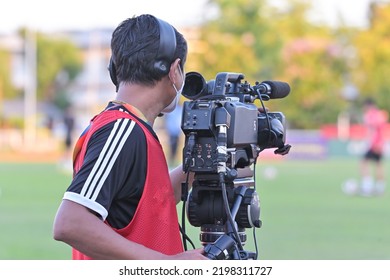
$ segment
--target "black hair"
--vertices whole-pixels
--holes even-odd
[[[153,86],[156,82],[161,80],[166,74],[162,73],[154,68],[154,64],[159,47],[160,37],[159,25],[157,20],[154,16],[146,14],[124,20],[113,32],[111,42],[112,59],[115,66],[117,82],[133,83]],[[183,70],[187,55],[187,43],[182,34],[173,27],[176,37],[176,49],[172,62],[178,58],[181,60],[180,65]]]

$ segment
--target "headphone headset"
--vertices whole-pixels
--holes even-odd
[[[155,71],[165,75],[169,73],[170,67],[173,60],[176,48],[176,37],[174,28],[167,22],[157,18],[155,18],[158,23],[159,27],[159,32],[160,36],[159,43],[159,47],[155,61],[153,65]],[[119,86],[116,73],[116,68],[114,60],[111,55],[110,61],[108,67],[110,77],[117,90]]]

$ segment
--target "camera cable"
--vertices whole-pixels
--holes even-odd
[[[187,251],[188,247],[187,246],[187,240],[195,250],[195,245],[189,237],[186,232],[186,209],[185,211],[186,202],[188,198],[188,193],[189,187],[188,189],[190,171],[189,170],[192,156],[195,145],[195,134],[191,133],[188,140],[185,151],[186,151],[185,158],[184,168],[184,172],[186,175],[186,180],[182,185],[182,189],[181,199],[183,203],[182,206],[182,210],[181,225],[179,225],[180,230],[182,237],[183,246],[185,251]]]
[[[237,246],[239,251],[243,251],[243,247],[234,221],[232,216],[231,213],[227,196],[227,192],[226,188],[225,179],[224,180],[225,174],[222,172],[219,173],[219,178],[222,191],[222,195],[225,209],[228,219],[229,224],[230,223]],[[238,256],[241,260],[239,253]]]
[[[255,254],[254,259],[257,260],[259,252],[258,247],[258,245],[256,237],[256,228],[258,227],[253,227],[253,237],[255,249]],[[254,161],[253,166],[254,171],[253,173],[254,187],[255,193],[256,191],[256,172],[257,156]],[[261,225],[261,221],[259,221],[260,227]]]
[[[187,200],[188,192],[189,174],[189,170],[186,174],[186,180],[184,184],[183,182],[182,189],[182,202],[183,200],[182,208],[181,227],[179,224],[181,235],[182,233],[182,240],[184,249],[186,252],[188,248],[187,245],[187,240],[191,245],[193,249],[195,249],[195,245],[186,233],[186,224],[185,219],[186,213],[185,208],[185,204]]]

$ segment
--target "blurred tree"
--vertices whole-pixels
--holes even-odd
[[[360,90],[361,97],[373,97],[381,108],[390,111],[390,24],[390,5],[389,1],[383,2],[374,2],[371,6],[370,24],[367,30],[358,33],[354,43],[357,53],[357,64],[353,71],[353,80]]]
[[[346,62],[342,54],[342,48],[335,35],[329,27],[315,25],[309,22],[306,15],[310,9],[310,2],[306,0],[286,0],[277,8],[270,5],[272,1],[260,0],[210,0],[209,5],[216,8],[217,12],[215,18],[206,21],[201,28],[202,51],[195,54],[190,60],[196,60],[199,65],[197,70],[208,79],[213,79],[218,72],[239,72],[245,74],[246,79],[251,83],[268,79],[288,81],[293,91],[285,100],[272,101],[265,104],[272,110],[283,111],[292,127],[299,128],[318,128],[321,124],[336,121],[338,114],[345,104],[340,97],[340,92],[343,85],[343,76],[346,70]]]
[[[296,128],[315,129],[326,123],[335,123],[340,112],[344,110],[346,103],[341,97],[344,83],[343,77],[347,71],[347,61],[343,52],[344,48],[343,35],[324,25],[317,25],[310,23],[307,19],[307,15],[311,7],[309,1],[293,0],[287,2],[285,11],[280,14],[280,19],[277,23],[277,28],[284,40],[283,57],[283,69],[280,76],[291,85],[292,92],[285,101],[277,104],[278,108],[286,114],[291,125]]]
[[[37,37],[37,96],[38,100],[44,100],[52,103],[61,109],[65,108],[70,104],[66,93],[66,87],[71,83],[81,70],[83,64],[80,50],[71,42],[67,39],[62,37],[54,37],[39,33],[38,32]],[[25,30],[21,30],[21,34],[24,38]]]
[[[3,116],[3,100],[7,98],[11,98],[15,96],[16,94],[16,90],[13,86],[11,82],[10,72],[9,70],[11,66],[11,58],[9,52],[8,52],[4,50],[0,49],[0,127],[2,122],[1,120]]]
[[[271,36],[271,23],[267,21],[266,17],[260,15],[266,10],[265,0],[209,0],[210,9],[216,8],[218,12],[216,17],[205,22],[200,31],[200,39],[203,43],[203,48],[201,52],[197,52],[190,60],[196,60],[199,65],[198,71],[207,79],[214,79],[217,72],[237,72],[244,73],[247,80],[262,78],[272,77],[272,73],[276,72],[275,67],[279,64],[273,60],[280,59],[277,54],[281,47],[279,36]]]

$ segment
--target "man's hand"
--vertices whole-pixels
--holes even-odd
[[[190,250],[176,255],[168,256],[164,259],[171,260],[210,260],[202,254],[204,253],[204,248],[197,248],[199,249]]]

